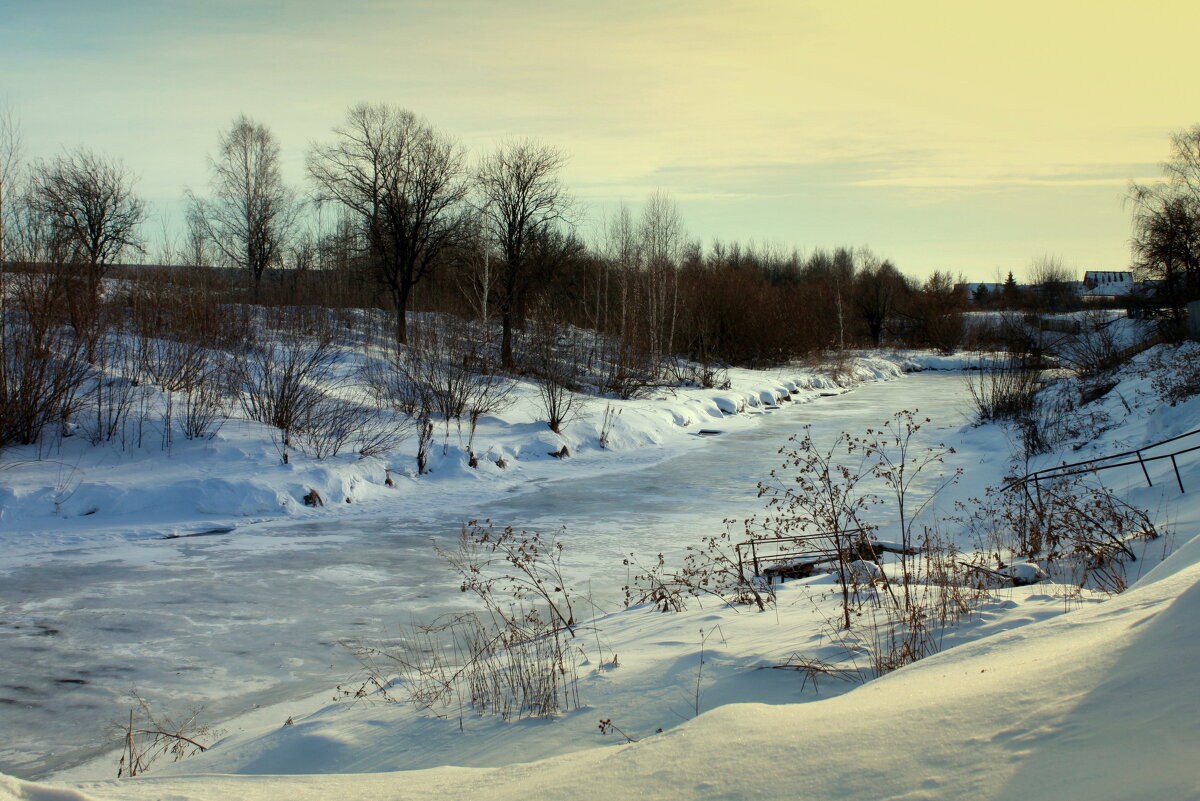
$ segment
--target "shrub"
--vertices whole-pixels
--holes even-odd
[[[583,348],[573,338],[562,333],[558,327],[547,321],[539,321],[534,327],[530,352],[526,356],[525,367],[535,382],[544,419],[551,430],[558,433],[581,412],[587,398],[581,393],[583,380],[586,371],[580,357]]]
[[[1040,372],[1029,368],[1023,359],[1011,355],[979,359],[976,371],[968,373],[966,381],[977,423],[997,422],[1006,420],[1017,421],[1030,419],[1036,406],[1035,396],[1040,387],[1039,380]]]
[[[363,369],[362,378],[379,402],[407,415],[431,420],[435,414],[441,416],[448,438],[450,420],[469,419],[468,451],[472,450],[475,431],[482,416],[503,410],[509,404],[513,385],[511,381],[497,372],[491,359],[486,327],[447,316],[439,322],[412,325],[409,346],[392,345],[386,361],[369,361]]]
[[[1156,395],[1169,405],[1173,406],[1200,394],[1200,371],[1197,367],[1200,362],[1200,343],[1188,342],[1177,347],[1168,349],[1164,348],[1151,356],[1144,371],[1150,376],[1151,386]]]
[[[276,341],[260,343],[249,349],[240,362],[237,377],[242,393],[242,406],[249,418],[272,426],[280,432],[281,459],[288,463],[293,434],[304,429],[320,416],[319,407],[328,401],[323,387],[336,384],[334,370],[338,352],[335,346],[332,328],[325,321],[308,328],[308,335],[301,334],[295,326],[281,327]]]
[[[376,689],[385,700],[403,700],[440,716],[455,713],[461,722],[467,709],[483,714],[498,714],[503,720],[550,716],[579,707],[576,667],[583,646],[577,637],[573,594],[565,579],[562,543],[538,533],[471,523],[464,527],[455,547],[438,550],[460,580],[460,590],[473,596],[483,611],[451,615],[429,624],[415,624],[407,630],[399,647],[351,645],[366,674],[362,682],[342,692],[355,700]],[[402,688],[403,698],[397,698],[396,688]]]
[[[1111,593],[1121,592],[1127,587],[1126,564],[1138,561],[1131,544],[1135,541],[1156,539],[1163,535],[1154,525],[1146,512],[1127,503],[1105,487],[1082,474],[1034,484],[1015,482],[1006,489],[989,489],[982,500],[969,510],[963,521],[980,542],[981,549],[995,554],[1002,568],[1006,562],[1023,559],[1034,560],[1047,571],[1070,579],[1080,586]]]
[[[1112,327],[1120,319],[1102,311],[1093,311],[1085,314],[1078,324],[1078,331],[1060,349],[1059,355],[1063,363],[1080,379],[1115,367],[1121,349]]]
[[[689,598],[712,596],[728,606],[755,605],[761,612],[774,601],[774,594],[770,586],[756,577],[744,575],[729,528],[721,534],[704,537],[700,544],[687,546],[682,566],[676,570],[668,570],[664,556],[661,552],[647,565],[632,553],[622,561],[627,569],[627,581],[623,589],[626,607],[650,603],[662,611],[685,611]]]
[[[117,777],[135,777],[144,773],[160,758],[169,756],[169,761],[175,762],[208,749],[199,740],[215,740],[224,733],[198,721],[203,709],[194,709],[182,718],[173,719],[155,710],[134,690],[131,694],[134,702],[127,721],[114,722],[107,727],[111,737],[120,737],[121,747]]]
[[[16,275],[0,273],[0,297],[6,301],[0,307],[0,448],[14,444],[31,444],[37,441],[47,427],[66,420],[74,408],[84,383],[90,373],[83,342],[58,324],[57,316],[62,297],[62,285],[51,273],[37,271]]]

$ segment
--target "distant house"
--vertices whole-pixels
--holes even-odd
[[[1002,283],[973,282],[964,284],[956,284],[956,291],[965,292],[967,298],[973,303],[979,305],[986,305],[990,302],[1002,297],[1004,287]]]
[[[1084,275],[1083,286],[1081,293],[1083,297],[1094,300],[1112,300],[1129,296],[1134,290],[1136,285],[1133,279],[1133,274],[1128,271],[1086,271]]]

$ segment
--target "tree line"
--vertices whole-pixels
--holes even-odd
[[[136,194],[136,179],[120,160],[81,148],[27,164],[20,159],[20,137],[11,115],[0,116],[0,262],[13,269],[47,266],[61,274],[72,326],[84,330],[100,302],[102,282],[124,261],[150,260],[211,270],[224,276],[231,300],[270,305],[293,304],[380,307],[393,312],[396,342],[409,342],[409,311],[420,310],[471,316],[497,326],[502,366],[514,370],[514,336],[533,315],[604,332],[651,361],[674,356],[748,364],[775,362],[829,348],[881,343],[888,335],[910,344],[944,344],[946,320],[962,306],[945,274],[918,285],[867,249],[818,250],[806,256],[774,248],[715,242],[707,249],[689,237],[675,203],[663,192],[652,193],[639,213],[623,205],[603,222],[597,241],[585,242],[578,232],[582,213],[560,176],[568,157],[560,150],[535,139],[509,139],[473,162],[459,142],[409,110],[366,102],[350,108],[327,140],[311,145],[305,161],[309,184],[306,192],[283,181],[279,144],[269,127],[242,114],[217,136],[217,151],[208,157],[209,186],[186,190],[186,233],[150,255],[146,238],[147,204]]]

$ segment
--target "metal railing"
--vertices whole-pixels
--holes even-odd
[[[743,582],[747,580],[745,568],[747,564],[753,569],[752,576],[761,576],[765,567],[775,563],[807,558],[813,565],[840,558],[840,549],[853,535],[866,536],[868,529],[858,528],[833,533],[820,533],[753,539],[737,543],[734,546],[738,561],[739,577]]]
[[[1166,453],[1146,455],[1147,451],[1194,437],[1200,437],[1200,428],[1187,433],[1145,445],[1140,448],[1106,456],[1057,466],[1032,472],[1005,485],[1002,489],[1006,491],[1019,487],[1024,488],[1032,483],[1036,489],[1042,482],[1087,473],[1094,473],[1122,467],[1139,466],[1148,485],[1154,486],[1146,465],[1159,461],[1170,460],[1180,493],[1185,492],[1178,466],[1177,457],[1200,450],[1200,442]]]

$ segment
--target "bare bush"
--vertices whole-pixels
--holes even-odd
[[[829,620],[833,638],[852,652],[870,655],[870,674],[880,675],[940,650],[941,631],[970,611],[976,598],[959,554],[927,525],[916,525],[937,495],[959,477],[955,470],[913,492],[923,473],[942,463],[954,451],[940,444],[924,444],[919,433],[924,423],[914,412],[900,411],[877,429],[869,429],[862,438],[842,433],[828,449],[816,446],[808,432],[794,439],[783,468],[760,485],[760,495],[768,498],[768,513],[763,519],[746,521],[747,532],[764,544],[800,531],[795,541],[806,546],[814,543],[824,551],[813,563],[833,563],[841,601],[839,621]],[[899,516],[900,543],[896,546],[875,540],[876,526],[863,520],[868,509],[888,501]],[[880,556],[890,552],[900,555],[896,563],[886,568]],[[878,494],[867,489],[867,479],[881,488]]]
[[[734,521],[726,521],[727,528],[722,534],[706,536],[699,544],[687,546],[681,568],[669,570],[662,552],[647,565],[632,553],[622,561],[627,570],[627,580],[623,590],[627,607],[650,602],[661,611],[684,611],[687,607],[689,598],[701,599],[710,596],[731,607],[754,604],[761,612],[775,600],[772,588],[758,577],[745,577],[728,525]]]
[[[294,430],[298,444],[305,453],[319,460],[335,457],[349,444],[357,431],[363,416],[362,407],[354,403],[332,398],[325,397],[309,407],[303,419],[297,421]]]
[[[600,384],[603,390],[626,400],[645,396],[648,392],[664,383],[661,373],[661,363],[653,358],[648,352],[627,341],[602,338],[596,338],[600,341],[595,343],[593,357],[600,366]]]
[[[554,433],[562,433],[563,427],[577,416],[583,405],[585,399],[556,377],[541,375],[537,380],[538,395],[547,425]]]
[[[862,581],[859,626],[850,631],[834,632],[834,638],[852,653],[861,653],[867,657],[866,675],[878,677],[940,651],[946,630],[970,615],[988,595],[987,589],[974,580],[970,564],[965,562],[955,546],[929,527],[924,527],[917,541],[916,557],[910,560],[899,577],[885,575],[881,570],[873,581]]]
[[[1200,394],[1200,371],[1196,368],[1200,360],[1200,344],[1188,342],[1174,348],[1161,350],[1151,356],[1142,372],[1150,377],[1152,388],[1156,395],[1169,405],[1173,406]]]
[[[772,471],[768,480],[759,483],[759,496],[767,498],[767,510],[762,518],[752,518],[746,522],[747,534],[753,537],[771,538],[806,533],[817,535],[824,540],[824,548],[837,556],[835,563],[841,588],[843,627],[849,629],[852,622],[854,573],[848,568],[870,536],[871,525],[862,516],[875,499],[862,485],[871,476],[870,451],[859,438],[843,432],[826,448],[819,447],[811,435],[811,426],[805,426],[803,436],[794,435],[780,452],[786,458],[782,467]]]
[[[573,634],[576,621],[572,591],[566,582],[562,560],[564,547],[560,541],[543,537],[539,532],[519,531],[510,526],[498,529],[488,521],[484,526],[472,521],[462,529],[457,545],[452,549],[439,549],[439,553],[461,580],[461,591],[473,594],[493,616],[515,632],[533,635],[546,630],[561,630]],[[504,598],[512,598],[529,605],[516,614]]]
[[[1038,380],[1041,372],[1029,368],[1023,359],[1009,355],[996,357],[984,357],[979,360],[976,370],[967,374],[967,386],[977,422],[982,423],[1028,419],[1036,409],[1035,396],[1040,387]]]
[[[180,428],[186,439],[190,440],[211,438],[227,418],[227,400],[229,396],[232,370],[229,358],[220,352],[213,352],[208,355],[205,368],[181,389],[182,401]]]
[[[5,298],[0,310],[0,448],[14,444],[31,444],[37,441],[47,427],[62,423],[71,414],[89,370],[81,342],[58,326],[57,314],[62,297],[62,285],[52,273],[37,271],[17,275],[0,273],[0,297]]]
[[[723,366],[709,362],[691,362],[677,361],[672,366],[671,372],[676,378],[677,383],[684,386],[695,386],[712,389],[728,390],[731,386],[727,371]]]
[[[601,448],[608,448],[611,434],[617,419],[620,415],[622,410],[618,409],[614,409],[611,403],[605,406],[598,438],[598,443]]]
[[[127,722],[115,722],[109,726],[109,733],[120,738],[122,745],[117,777],[135,777],[145,773],[159,758],[168,757],[172,763],[209,749],[200,740],[213,741],[223,733],[197,720],[204,710],[194,709],[184,717],[175,719],[154,711],[136,691],[131,694],[135,705],[130,710]]]
[[[564,426],[577,417],[586,401],[581,384],[585,371],[580,359],[580,344],[558,326],[547,320],[541,320],[535,325],[527,366],[536,385],[543,416],[549,428],[556,433],[561,433]]]
[[[982,549],[992,553],[1001,570],[1014,560],[1035,560],[1043,569],[1073,581],[1080,586],[1111,593],[1122,592],[1128,585],[1126,574],[1127,565],[1138,560],[1132,545],[1135,541],[1156,539],[1164,535],[1153,523],[1146,512],[1127,503],[1107,488],[1079,474],[1054,481],[1014,484],[1007,490],[989,489],[983,499],[965,515],[964,522],[980,542]]]
[[[305,452],[317,459],[334,458],[349,446],[361,457],[382,455],[396,449],[413,423],[412,418],[398,417],[385,410],[366,405],[358,401],[326,397],[309,410],[308,416],[300,422],[296,430],[298,439]]]
[[[137,365],[139,373],[162,390],[163,447],[169,449],[173,436],[176,396],[183,402],[181,427],[186,438],[190,440],[208,436],[222,418],[229,389],[230,362],[222,352],[212,350],[201,342],[189,339],[181,340],[144,336],[137,339]]]
[[[467,418],[470,426],[468,450],[472,449],[475,431],[482,416],[500,411],[510,403],[512,381],[496,372],[491,358],[486,326],[450,317],[442,320],[412,326],[409,346],[392,345],[386,364],[379,361],[368,362],[363,371],[363,379],[375,397],[382,403],[404,414],[418,416],[441,416],[448,438],[450,421]]]
[[[126,426],[136,398],[142,391],[137,363],[127,338],[117,333],[111,332],[100,336],[93,349],[93,376],[83,402],[91,407],[78,416],[83,430],[92,444],[117,440],[126,445]]]
[[[1080,378],[1086,377],[1115,367],[1121,349],[1112,325],[1120,319],[1102,311],[1093,311],[1084,315],[1080,321],[1078,331],[1060,350],[1060,360]]]
[[[407,630],[400,647],[351,646],[367,677],[343,693],[350,698],[366,697],[373,688],[386,700],[403,700],[439,716],[457,715],[461,723],[466,711],[499,715],[503,720],[550,716],[579,707],[576,666],[583,647],[574,637],[576,628],[572,593],[564,578],[561,543],[535,533],[472,523],[464,527],[456,547],[438,550],[460,580],[460,589],[482,604],[482,612],[452,615],[430,624],[415,624]]]
[[[237,379],[242,391],[242,406],[249,418],[272,426],[280,432],[281,459],[288,463],[293,434],[302,429],[317,414],[317,408],[327,399],[324,387],[336,384],[334,368],[338,353],[331,328],[326,322],[308,328],[309,335],[305,336],[298,331],[294,321],[292,326],[281,328],[279,337],[274,342],[262,342],[250,349],[240,362]]]
[[[413,379],[409,374],[407,356],[401,351],[394,351],[387,359],[372,358],[366,361],[360,369],[360,379],[366,386],[376,402],[398,413],[413,417],[423,413],[432,404],[426,385]]]
[[[958,470],[940,478],[937,484],[923,490],[920,496],[915,497],[914,486],[926,471],[944,463],[945,457],[956,452],[942,443],[930,444],[923,443],[920,434],[923,425],[931,422],[929,418],[920,419],[914,411],[903,410],[896,413],[878,429],[868,429],[861,443],[871,461],[871,475],[881,483],[899,518],[901,584],[904,597],[901,609],[910,612],[914,601],[909,597],[910,579],[910,557],[916,552],[915,524],[941,491],[957,481],[962,471]]]
[[[512,632],[483,615],[458,613],[428,624],[415,624],[404,630],[399,647],[381,647],[359,644],[349,646],[363,668],[365,680],[341,691],[349,698],[364,697],[368,689],[378,690],[385,701],[404,701],[421,710],[442,717],[457,717],[461,725],[467,712],[496,715],[505,721],[548,717],[580,707],[573,649],[556,631],[530,638],[512,638]]]

